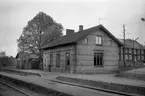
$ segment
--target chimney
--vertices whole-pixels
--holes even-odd
[[[79,25],[79,31],[83,31],[83,25]]]
[[[70,29],[66,29],[66,35],[70,35],[74,34],[74,30]]]

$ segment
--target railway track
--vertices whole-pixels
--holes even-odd
[[[33,96],[29,94],[13,86],[1,80],[0,79],[0,83],[3,84],[8,87],[22,94],[26,96]]]

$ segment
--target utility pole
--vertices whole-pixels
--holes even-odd
[[[40,69],[43,70],[43,66],[42,57],[42,48],[41,50],[42,39],[41,34],[42,36],[42,32],[43,28],[42,30],[43,24],[43,13],[42,13],[39,18],[40,22],[39,29],[39,46],[40,58],[39,56],[40,62]]]
[[[125,24],[123,24],[123,38],[124,42],[123,51],[123,56],[124,68],[126,66],[125,57],[125,33],[126,29],[125,28]]]
[[[135,39],[133,39],[133,60],[134,66],[135,68],[135,64],[136,60],[134,50],[135,50],[134,46],[135,40],[136,42],[139,38],[139,37]]]
[[[100,23],[100,19],[102,18],[99,18],[99,25]]]

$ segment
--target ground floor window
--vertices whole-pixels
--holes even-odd
[[[123,61],[123,55],[121,53],[121,61]]]
[[[60,67],[60,54],[58,54],[60,53],[56,54],[56,67]]]
[[[137,57],[138,56],[134,55],[134,61],[137,61]]]
[[[94,64],[95,68],[97,66],[103,66],[103,53],[101,52],[95,52],[94,55]]]
[[[45,68],[47,64],[47,57],[45,57],[45,66],[44,64]]]
[[[137,60],[140,60],[140,55],[138,55],[137,58]]]
[[[132,55],[129,55],[129,60],[132,60]]]
[[[129,59],[127,54],[126,56],[125,54],[125,60],[128,60]]]
[[[142,54],[141,59],[142,60],[144,60],[144,56]]]

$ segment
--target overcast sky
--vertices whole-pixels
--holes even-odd
[[[78,26],[80,25],[84,25],[84,29],[98,25],[99,23],[104,25],[110,32],[118,38],[122,38],[122,25],[126,23],[126,34],[127,38],[135,38],[140,37],[138,41],[143,44],[145,44],[145,23],[140,20],[141,17],[145,17],[145,0],[0,0],[0,51],[5,51],[7,55],[11,55],[15,57],[17,53],[17,44],[16,39],[18,39],[23,29],[27,24],[27,22],[33,18],[39,11],[42,11],[47,14],[51,16],[56,22],[61,23],[64,27],[66,29],[73,29],[78,32]]]

